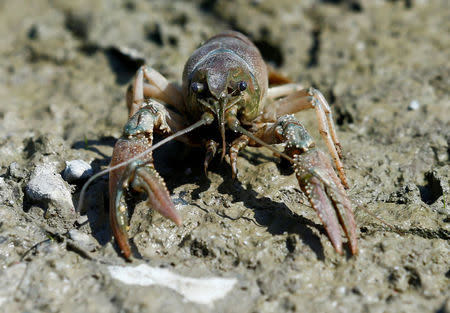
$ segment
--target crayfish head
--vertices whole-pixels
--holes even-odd
[[[226,143],[225,132],[227,125],[226,121],[231,114],[235,118],[238,112],[242,113],[242,108],[245,108],[249,94],[249,87],[251,79],[249,75],[240,68],[231,68],[226,71],[217,68],[199,69],[192,75],[188,93],[188,99],[187,104],[189,109],[193,110],[193,106],[198,112],[196,115],[201,112],[211,112],[216,118],[218,122],[219,130],[222,141],[222,159],[226,151]]]

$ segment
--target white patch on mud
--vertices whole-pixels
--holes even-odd
[[[160,285],[171,289],[181,294],[188,301],[212,306],[213,302],[224,297],[233,287],[238,280],[231,278],[231,279],[215,277],[201,278],[193,278],[181,276],[166,269],[153,267],[143,264],[135,267],[127,266],[109,266],[108,268],[112,277],[126,284],[146,286],[155,285]]]

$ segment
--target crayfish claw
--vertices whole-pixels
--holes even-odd
[[[139,192],[143,192],[147,193],[149,206],[179,226],[182,222],[170,198],[169,193],[163,180],[154,167],[151,152],[147,156],[111,171],[109,183],[110,201],[110,221],[113,234],[121,251],[125,258],[129,260],[131,255],[131,251],[128,241],[128,234],[129,226],[127,205],[125,199],[125,191],[131,188]],[[125,139],[123,138],[118,140],[115,146],[112,157],[111,166],[114,166],[130,159],[136,155],[146,150],[148,143],[147,139],[143,137],[132,137]]]
[[[341,233],[339,226],[340,224],[347,238],[350,249],[353,255],[357,254],[356,226],[351,203],[340,180],[335,173],[329,160],[325,154],[319,150],[315,149],[311,149],[301,154],[294,156],[294,166],[297,179],[302,190],[307,197],[311,205],[317,212],[325,228],[329,238],[333,246],[338,253],[343,254]]]
[[[128,213],[126,207],[125,197],[124,192],[125,189],[121,183],[117,185],[117,188],[112,188],[110,182],[110,223],[114,236],[119,247],[125,258],[129,260],[131,255],[131,251],[130,247],[128,243],[128,237],[127,232],[129,228]]]
[[[181,226],[182,222],[175,208],[165,184],[164,180],[159,175],[152,164],[145,164],[147,165],[137,167],[134,171],[134,178],[131,185],[134,190],[147,193],[148,197],[148,203],[150,207],[158,212],[165,217],[173,221],[177,226]]]

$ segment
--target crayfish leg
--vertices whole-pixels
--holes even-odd
[[[282,98],[276,99],[270,106],[266,106],[263,116],[267,119],[283,118],[287,114],[291,114],[299,112],[303,110],[314,109],[316,113],[319,131],[326,144],[337,170],[343,186],[348,189],[348,184],[344,169],[342,162],[343,153],[342,148],[337,136],[330,106],[323,95],[319,90],[313,88],[299,89],[303,87],[299,84],[288,84],[269,88],[268,96],[273,100],[279,96]]]

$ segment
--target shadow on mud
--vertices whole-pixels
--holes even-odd
[[[218,188],[217,193],[232,195],[232,202],[243,202],[244,206],[254,211],[254,223],[265,228],[273,235],[279,235],[284,233],[297,234],[302,242],[311,248],[319,260],[325,260],[324,251],[320,239],[310,228],[314,228],[327,237],[325,227],[293,212],[283,203],[274,201],[267,197],[262,196],[255,191],[245,189],[239,180],[232,180],[231,175],[231,166],[226,162],[221,162],[218,156],[212,162],[208,170],[223,177],[223,181]],[[179,186],[187,184],[194,184],[199,186],[191,193],[191,199],[199,199],[201,194],[211,188],[211,181],[204,174],[202,164],[204,156],[204,150],[188,147],[181,143],[174,141],[167,144],[154,152],[155,166],[165,180],[170,193]],[[92,183],[88,188],[82,214],[87,214],[92,234],[101,245],[108,243],[112,237],[108,214],[109,201],[108,190],[108,176],[105,175]],[[75,143],[71,148],[78,149],[88,149],[99,154],[100,158],[93,160],[92,165],[96,173],[103,167],[109,164],[111,158],[101,153],[94,145],[103,145],[114,146],[115,138],[105,138],[100,140],[90,140]],[[258,164],[277,159],[260,153],[245,151],[239,155],[245,158],[252,164]],[[145,199],[146,195],[131,192],[127,198],[131,216],[137,202]],[[283,175],[290,175],[293,171],[282,163],[277,166]],[[285,244],[291,253],[295,250],[290,236]],[[224,218],[234,218],[217,212],[218,215]],[[132,245],[133,255],[137,256],[137,249]],[[160,138],[156,134],[155,143]],[[119,254],[119,251],[115,243],[114,245]]]

